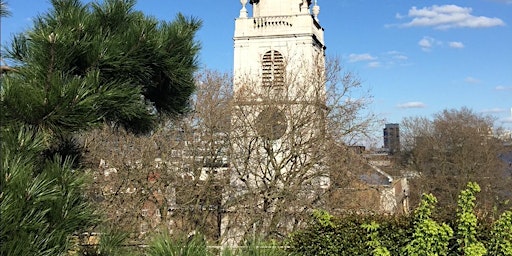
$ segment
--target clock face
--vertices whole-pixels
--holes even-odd
[[[282,137],[285,133],[287,129],[287,122],[286,115],[282,111],[277,108],[273,107],[268,107],[261,112],[256,119],[256,128],[259,136],[268,139],[272,140],[276,140]]]

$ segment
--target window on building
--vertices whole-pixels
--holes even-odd
[[[284,85],[284,58],[280,52],[272,50],[267,52],[263,55],[262,66],[262,82],[263,86],[268,87],[275,87]]]

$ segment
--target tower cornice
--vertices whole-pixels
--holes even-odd
[[[324,30],[313,16],[309,14],[302,14],[298,15],[267,16],[248,18],[242,18],[236,19],[234,39],[238,40],[262,38],[266,38],[270,37],[275,38],[282,38],[302,36],[308,36],[313,38],[319,45],[324,46]]]

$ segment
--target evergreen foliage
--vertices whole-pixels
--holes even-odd
[[[363,224],[362,227],[366,229],[368,233],[367,237],[368,241],[366,242],[368,246],[372,249],[372,252],[374,256],[390,256],[390,252],[384,247],[382,245],[378,238],[379,234],[378,230],[380,226],[379,224],[374,221],[373,221],[369,224]]]
[[[374,223],[379,225],[378,233],[378,237],[374,236],[371,238],[380,243],[379,251],[385,253],[386,250],[392,255],[401,255],[401,251],[407,242],[407,238],[411,236],[411,221],[405,217],[373,215],[360,215],[356,214],[339,217],[334,217],[324,211],[316,211],[312,216],[312,221],[307,228],[296,232],[290,236],[287,243],[289,247],[288,252],[293,255],[373,255],[374,248],[369,249],[369,242],[372,240],[367,237],[373,232],[368,232],[366,223]]]
[[[422,200],[412,216],[401,219],[385,217],[376,215],[359,215],[339,217],[334,217],[323,211],[314,211],[312,221],[308,227],[293,234],[288,241],[290,255],[433,255],[512,255],[512,211],[506,211],[491,225],[479,225],[478,219],[475,214],[475,196],[480,189],[477,183],[469,182],[465,190],[460,191],[456,218],[449,223],[454,223],[453,227],[444,223],[439,224],[432,216],[438,211],[435,207],[437,200],[432,194],[423,195]],[[488,241],[482,240],[487,237]]]
[[[11,15],[11,13],[8,9],[7,7],[7,3],[5,1],[1,0],[0,1],[0,17],[7,17]]]
[[[199,255],[206,256],[211,255],[208,251],[206,241],[202,235],[192,235],[188,237],[185,236],[173,237],[167,232],[162,232],[157,234],[150,243],[147,253],[148,256],[192,256]]]
[[[145,255],[150,256],[204,256],[215,255],[230,256],[234,255],[241,256],[276,256],[287,255],[286,252],[274,243],[266,243],[259,240],[252,241],[248,241],[242,246],[235,248],[224,247],[220,249],[209,248],[204,236],[200,234],[193,234],[186,236],[182,234],[180,235],[172,235],[167,232],[159,232],[151,240]]]
[[[69,245],[68,241],[71,235],[90,227],[98,221],[98,217],[84,198],[81,192],[84,185],[84,176],[72,168],[72,158],[61,159],[58,155],[50,160],[43,160],[40,154],[44,146],[44,136],[30,128],[23,127],[17,130],[8,130],[3,127],[2,132],[2,164],[0,172],[2,192],[0,196],[1,219],[0,226],[0,255],[59,255],[65,252]]]
[[[122,126],[133,132],[147,132],[154,128],[158,117],[171,117],[187,112],[189,96],[194,92],[193,74],[197,67],[197,56],[200,46],[194,39],[195,34],[201,25],[201,21],[178,14],[174,22],[160,22],[133,9],[135,1],[106,0],[102,3],[83,4],[77,0],[52,0],[53,8],[47,13],[36,17],[33,29],[15,36],[10,48],[6,50],[6,56],[17,63],[18,74],[4,77],[3,88],[5,92],[4,113],[7,119],[34,125],[51,133],[72,132],[88,128],[105,120],[112,124]]]
[[[173,22],[160,22],[133,9],[135,0],[106,0],[101,3],[82,4],[79,0],[52,0],[52,9],[34,19],[33,28],[15,36],[3,55],[16,65],[6,68],[6,72],[1,74],[0,99],[1,134],[0,207],[1,211],[0,234],[0,255],[64,255],[70,248],[71,237],[100,223],[100,219],[84,197],[83,189],[86,178],[80,168],[80,148],[73,138],[77,134],[105,123],[115,127],[121,126],[134,133],[146,133],[155,128],[160,118],[169,118],[186,112],[188,108],[188,98],[194,92],[193,74],[197,67],[197,54],[200,48],[194,37],[202,21],[178,15]],[[113,249],[100,245],[101,254],[115,255]],[[119,243],[120,236],[106,236],[109,245]],[[5,17],[8,13],[2,0],[1,5],[1,15]]]
[[[141,255],[137,252],[137,248],[133,246],[127,246],[126,242],[127,242],[129,234],[126,232],[115,228],[111,229],[105,229],[98,235],[99,239],[97,240],[98,244],[88,244],[84,246],[80,246],[80,241],[76,241],[77,246],[76,250],[70,250],[70,255],[91,256],[120,256]]]
[[[491,233],[491,238],[490,242],[488,246],[488,255],[507,256],[512,256],[512,209],[503,213],[500,217],[494,224]]]
[[[237,249],[227,248],[223,248],[220,255],[225,256],[282,256],[287,254],[281,246],[274,241],[266,242],[257,239],[253,241],[247,241],[243,247]]]
[[[414,219],[414,233],[412,234],[412,238],[405,248],[406,255],[416,256],[425,255],[429,256],[440,255],[448,255],[448,249],[449,241],[453,234],[453,230],[445,223],[439,224],[431,218],[437,200],[433,195],[429,194],[423,196],[420,206],[415,210]]]
[[[465,190],[461,191],[458,202],[457,215],[457,230],[456,234],[459,251],[462,255],[477,256],[485,255],[487,251],[482,243],[477,238],[477,218],[474,212],[475,202],[476,199],[475,194],[480,191],[479,185],[473,182],[469,182]]]

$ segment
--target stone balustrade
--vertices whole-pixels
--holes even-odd
[[[272,16],[268,17],[261,17],[253,18],[254,22],[254,27],[257,28],[266,28],[287,27],[292,27],[293,25],[291,21],[290,16]]]

